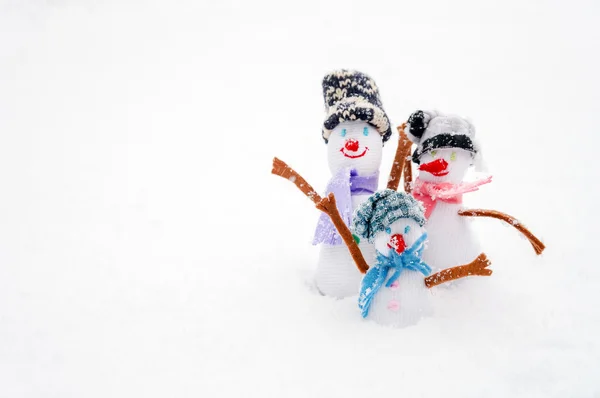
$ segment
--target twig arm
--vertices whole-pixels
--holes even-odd
[[[529,241],[537,254],[540,255],[545,248],[545,245],[528,229],[515,218],[507,214],[495,210],[477,209],[472,209],[468,210],[461,210],[457,213],[461,216],[480,217],[488,217],[503,220],[523,234]]]
[[[320,203],[322,199],[320,195],[315,191],[311,185],[307,183],[305,179],[295,171],[283,161],[275,157],[273,161],[272,175],[273,174],[280,176],[292,182],[307,196],[316,204]]]
[[[318,209],[328,214],[333,223],[349,251],[359,271],[364,274],[369,268],[369,267],[357,243],[354,239],[350,230],[343,220],[336,205],[335,196],[331,192],[327,197],[323,198],[317,194],[310,184],[301,176],[284,162],[277,158],[273,158],[273,165],[272,174],[280,176],[292,182],[308,197],[313,201]]]
[[[397,148],[396,152],[388,180],[387,188],[396,191],[398,188],[403,169],[405,169],[406,155],[407,151],[409,152],[412,144],[406,135],[404,131],[407,123],[403,123],[402,125],[397,127],[399,135],[399,139]]]
[[[425,278],[425,284],[429,289],[443,283],[473,275],[488,276],[492,274],[492,270],[486,268],[492,264],[484,253],[482,253],[471,263],[446,269]]]
[[[320,210],[328,214],[341,237],[348,249],[359,271],[364,274],[366,273],[369,267],[361,251],[350,230],[343,220],[337,208],[334,194],[330,193],[327,197],[324,198],[315,206]]]
[[[411,193],[412,189],[412,164],[410,158],[409,160],[411,153],[411,145],[408,145],[407,148],[406,159],[404,165],[404,189],[406,193]]]

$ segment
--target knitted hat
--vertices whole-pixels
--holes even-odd
[[[341,122],[361,120],[367,122],[376,128],[381,135],[384,143],[388,140],[392,132],[390,122],[382,106],[377,85],[370,77],[360,72],[342,69],[326,75],[323,79],[322,85],[326,111],[326,117],[323,125],[322,134],[326,144],[332,131]]]
[[[478,153],[478,148],[474,139],[475,133],[475,128],[470,122],[463,118],[452,115],[447,116],[435,111],[426,111],[418,110],[409,117],[406,130],[410,140],[418,146],[412,156],[413,162],[419,164],[421,155],[433,149],[458,148],[471,152],[474,157]]]
[[[354,234],[373,242],[376,234],[384,230],[399,219],[408,218],[412,219],[421,226],[425,224],[424,209],[421,203],[417,201],[414,197],[404,192],[399,192],[389,189],[385,189],[372,195],[356,209],[353,218],[352,229]]]

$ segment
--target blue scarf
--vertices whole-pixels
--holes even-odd
[[[376,265],[370,268],[363,279],[361,285],[361,290],[359,296],[359,307],[361,310],[363,318],[367,316],[369,311],[372,300],[384,283],[390,270],[395,271],[385,284],[386,287],[390,287],[400,276],[404,269],[420,272],[427,277],[430,273],[431,269],[426,263],[421,260],[421,257],[425,242],[428,234],[424,233],[420,238],[416,240],[412,246],[399,254],[394,249],[390,250],[391,256],[387,257],[377,251],[377,261]]]

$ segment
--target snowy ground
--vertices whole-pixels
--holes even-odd
[[[596,1],[542,2],[503,1],[413,2],[275,2],[3,0],[0,5],[0,397],[372,397],[388,395],[410,397],[600,397],[600,357],[599,262],[595,253],[598,192],[598,146],[600,7]],[[477,126],[494,183],[469,197],[467,204],[503,210],[522,219],[549,247],[542,257],[536,257],[527,242],[497,221],[478,220],[475,225],[495,270],[492,278],[467,281],[460,289],[436,289],[437,315],[409,329],[391,330],[361,320],[354,299],[334,300],[318,296],[309,286],[318,250],[309,244],[318,212],[291,184],[269,174],[274,154],[291,164],[321,190],[329,177],[320,130],[323,115],[320,80],[324,73],[341,66],[371,73],[379,85],[386,110],[398,125],[416,108],[432,108],[470,116]],[[386,174],[392,159],[394,137],[386,147],[382,174]]]

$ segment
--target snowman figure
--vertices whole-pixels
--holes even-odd
[[[474,140],[475,128],[468,120],[457,116],[446,116],[434,111],[417,111],[410,116],[406,129],[409,139],[418,146],[411,158],[418,166],[418,174],[413,184],[412,195],[424,204],[430,245],[423,258],[435,271],[471,261],[481,253],[481,248],[469,225],[469,220],[457,214],[463,209],[462,194],[477,190],[479,186],[491,182],[491,177],[471,183],[463,182],[467,170],[473,164],[478,153],[478,148]]]
[[[422,258],[436,271],[458,264],[470,262],[481,253],[481,248],[469,225],[470,221],[466,216],[485,216],[504,220],[527,236],[538,254],[543,251],[544,245],[514,218],[503,213],[490,210],[481,210],[469,211],[464,209],[462,202],[463,194],[477,190],[480,186],[491,182],[491,176],[472,182],[463,181],[467,171],[472,165],[481,163],[480,150],[475,140],[475,127],[467,120],[455,115],[444,115],[436,111],[418,111],[413,113],[409,118],[406,127],[408,138],[418,146],[412,156],[412,161],[418,165],[418,174],[413,184],[412,193],[416,199],[424,204],[429,240],[429,246]]]
[[[329,167],[332,177],[328,183],[326,191],[335,195],[338,210],[347,226],[351,224],[353,211],[377,190],[383,145],[391,135],[391,125],[380,101],[378,88],[373,80],[361,72],[345,70],[339,70],[325,76],[323,80],[323,92],[326,109],[326,117],[323,125],[322,136],[328,146],[327,154]],[[316,287],[324,295],[342,298],[356,294],[361,277],[351,257],[338,232],[327,214],[321,214],[313,240],[314,245],[321,244],[316,273]],[[367,263],[372,264],[375,260],[375,249],[368,241],[358,245]]]
[[[387,189],[373,195],[357,209],[354,218],[352,228],[355,235],[374,243],[377,257],[377,261],[367,272],[362,281],[359,297],[359,307],[364,318],[373,320],[380,324],[396,327],[404,327],[415,324],[422,318],[432,313],[431,298],[423,278],[431,273],[431,269],[421,258],[427,237],[424,227],[425,220],[423,206],[408,194]]]

